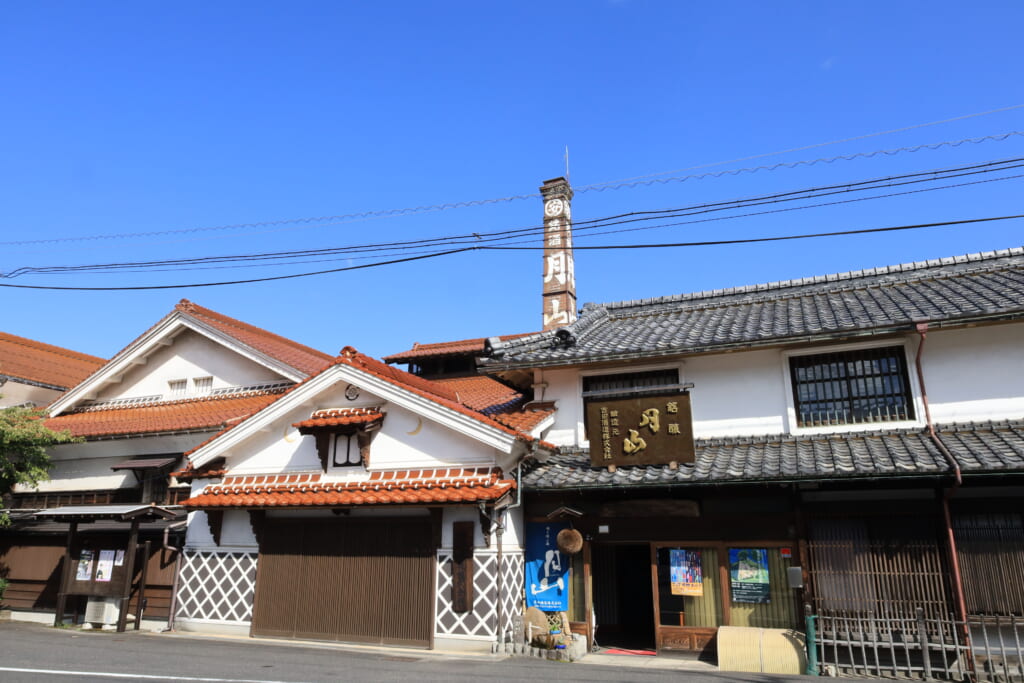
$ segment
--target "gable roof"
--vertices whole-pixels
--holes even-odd
[[[0,331],[0,377],[7,377],[27,383],[57,390],[65,390],[79,383],[105,363],[105,359],[6,333]]]
[[[46,420],[47,427],[57,431],[67,429],[75,436],[91,438],[149,434],[215,430],[224,428],[258,411],[278,398],[284,389],[245,392],[166,402],[157,401],[109,407],[86,408],[79,411],[66,413]]]
[[[94,373],[51,405],[51,414],[56,416],[75,407],[106,382],[115,381],[136,363],[171,340],[182,331],[188,329],[213,340],[243,356],[270,369],[293,382],[300,381],[329,364],[333,358],[329,355],[288,339],[182,299],[171,312],[120,351]]]
[[[194,318],[205,322],[242,343],[291,366],[305,375],[309,375],[319,370],[333,359],[330,355],[289,339],[198,305],[186,299],[182,299],[174,309],[188,314]]]
[[[414,343],[412,348],[406,351],[386,356],[381,359],[388,363],[412,363],[424,358],[432,358],[469,355],[475,356],[482,354],[487,338],[475,338],[463,340],[424,344]],[[501,340],[510,340],[528,336],[536,333],[521,333],[496,337]]]
[[[436,418],[454,420],[466,428],[468,433],[497,447],[509,447],[516,441],[535,443],[546,449],[555,448],[525,432],[464,404],[453,389],[441,383],[417,376],[361,353],[347,345],[335,360],[319,372],[287,390],[260,413],[265,420],[271,420],[291,409],[335,380],[339,375],[365,384],[367,389],[377,394],[391,394],[385,400],[395,400],[411,394],[421,399],[420,406],[429,406]],[[192,467],[200,467],[220,455],[219,449],[225,448],[236,439],[244,439],[246,430],[252,421],[247,418],[215,435],[186,454],[192,458]],[[360,374],[352,377],[350,370]]]
[[[1024,248],[1016,248],[809,278],[634,301],[585,306],[580,319],[561,329],[510,340],[490,339],[480,368],[497,370],[655,357],[714,350],[778,344],[797,339],[803,341],[905,331],[924,321],[937,326],[1024,318]]]

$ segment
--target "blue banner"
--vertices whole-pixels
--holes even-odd
[[[535,607],[543,611],[567,611],[569,590],[569,558],[558,550],[556,540],[558,532],[569,527],[568,523],[528,523],[526,531],[526,559],[525,574],[527,607]]]

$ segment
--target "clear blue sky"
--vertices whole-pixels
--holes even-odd
[[[693,3],[623,0],[598,2],[334,2],[16,3],[6,5],[0,23],[0,242],[0,269],[211,256],[406,240],[535,226],[542,215],[538,198],[407,216],[76,241],[72,238],[171,231],[535,194],[541,181],[564,173],[563,149],[568,146],[574,187],[659,173],[750,157],[1022,104],[1024,2]],[[423,342],[529,331],[541,328],[541,253],[516,251],[466,253],[401,265],[262,284],[136,292],[65,292],[0,288],[0,330],[109,357],[170,310],[182,297],[332,353],[349,344],[378,357]],[[743,246],[576,253],[579,303],[642,298],[848,270],[1024,245],[1024,220],[896,233]],[[577,193],[573,207],[577,222],[619,213],[681,206],[1023,156],[1024,136],[997,141],[697,180]],[[908,196],[598,237],[577,236],[577,244],[661,243],[863,228],[1024,213],[1021,178]],[[907,131],[702,169],[719,171],[1024,131],[1024,107]],[[286,266],[151,273],[27,275],[0,283],[73,286],[121,286],[239,279],[355,265],[360,260]],[[53,238],[64,240],[43,244],[10,243]]]

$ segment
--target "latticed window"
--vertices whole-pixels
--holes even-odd
[[[910,420],[915,418],[904,349],[900,346],[791,357],[790,364],[795,408],[798,426],[805,427]]]
[[[213,380],[212,376],[208,376],[204,377],[196,377],[193,381],[196,395],[205,395],[210,394],[213,388]]]
[[[178,397],[185,396],[187,392],[187,380],[185,379],[168,380],[168,390],[171,397]]]

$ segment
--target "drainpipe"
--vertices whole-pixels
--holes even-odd
[[[497,554],[497,624],[496,632],[499,649],[504,645],[504,611],[503,600],[504,592],[503,569],[503,536],[505,529],[504,517],[507,511],[521,506],[522,502],[520,481],[521,481],[522,460],[517,464],[516,481],[516,501],[512,504],[492,511],[494,516],[487,515],[494,527],[494,532],[496,536]],[[481,511],[485,510],[484,504],[480,503]]]
[[[164,528],[162,550],[166,552],[176,552],[175,567],[172,583],[172,593],[170,603],[167,627],[166,631],[173,631],[176,608],[179,577],[181,569],[182,555],[181,549],[169,544],[169,536],[171,529],[183,528],[188,524],[187,520],[183,520],[169,525]]]
[[[955,477],[955,484],[943,491],[942,506],[947,542],[951,563],[953,586],[957,603],[958,616],[964,623],[965,638],[969,638],[966,603],[955,538],[952,525],[949,502],[962,484],[962,473],[958,462],[935,432],[926,391],[921,360],[925,344],[928,327],[927,321],[916,324],[916,330],[920,338],[915,361],[925,413],[929,436],[952,469]]]

